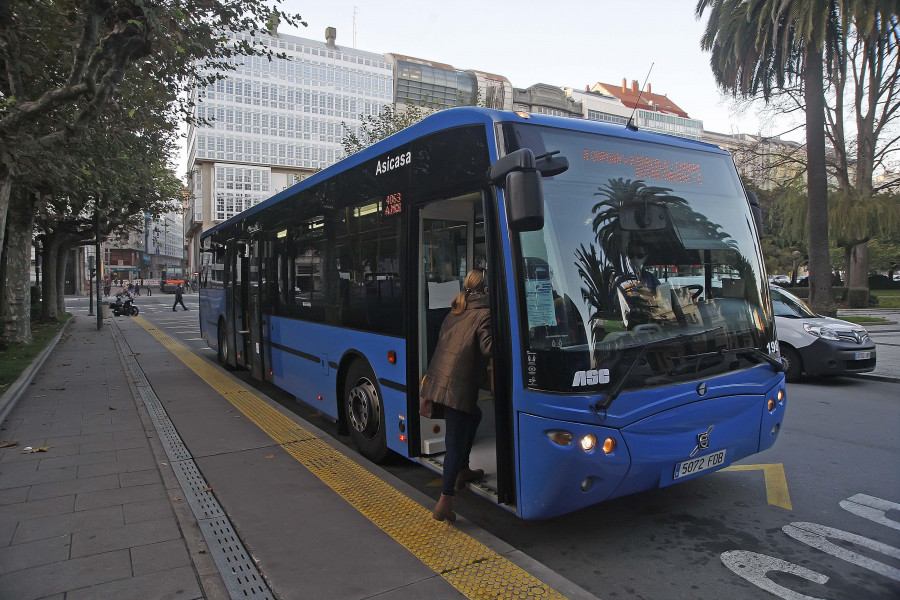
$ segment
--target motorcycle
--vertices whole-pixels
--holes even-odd
[[[123,290],[123,291],[116,294],[116,303],[109,303],[110,310],[112,311],[115,316],[137,316],[139,313],[139,308],[133,304],[134,297],[128,292]]]

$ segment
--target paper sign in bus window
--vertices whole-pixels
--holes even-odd
[[[527,306],[528,322],[529,328],[544,326],[553,326],[557,325],[554,304],[552,286],[551,282],[547,280],[537,280],[525,279],[525,293]]]

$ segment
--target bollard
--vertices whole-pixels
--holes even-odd
[[[109,304],[104,302],[101,306],[101,318],[106,319],[110,318],[110,313]]]

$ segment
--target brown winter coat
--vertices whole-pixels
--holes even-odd
[[[489,304],[486,294],[469,296],[465,312],[457,315],[451,312],[445,319],[440,330],[438,343],[420,392],[421,397],[430,399],[434,402],[466,412],[472,412],[477,401],[477,394],[480,384],[485,378],[490,357],[492,341]]]

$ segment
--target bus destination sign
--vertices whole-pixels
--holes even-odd
[[[402,210],[401,196],[400,192],[386,196],[384,204],[383,215],[388,216],[399,214]]]
[[[662,159],[654,157],[584,149],[583,154],[583,161],[620,165],[634,169],[634,176],[642,180],[665,181],[680,183],[702,185],[701,164]]]

